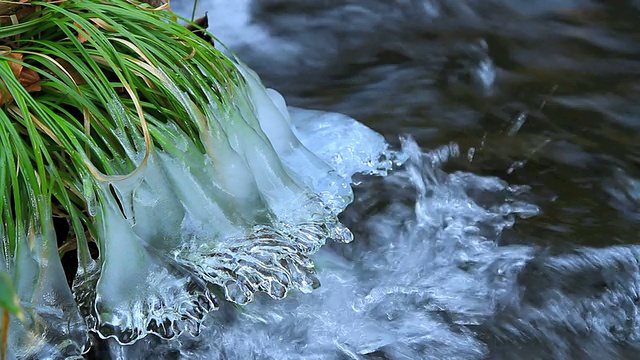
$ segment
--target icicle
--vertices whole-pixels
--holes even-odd
[[[97,321],[95,330],[104,338],[112,337],[122,344],[131,343],[149,334],[155,334],[164,338],[172,338],[186,331],[194,335],[198,333],[200,324],[207,312],[216,307],[213,297],[208,291],[203,283],[177,264],[167,253],[157,251],[136,234],[107,189],[103,189],[103,203],[95,222],[101,225],[99,230],[101,239],[100,256],[102,267],[96,290],[94,315]],[[158,216],[157,221],[163,221]]]
[[[17,240],[19,244],[11,265],[11,272],[17,279],[17,292],[26,316],[26,321],[23,323],[14,318],[9,327],[9,347],[14,351],[13,355],[17,358],[81,358],[88,341],[87,328],[79,312],[70,289],[66,282],[66,278],[58,256],[56,234],[51,220],[52,216],[50,209],[43,209],[43,216],[47,219],[39,226],[33,225],[27,234],[22,234]],[[45,202],[40,200],[41,205]]]

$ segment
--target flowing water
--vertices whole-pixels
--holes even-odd
[[[199,0],[198,15],[208,11],[210,30],[260,74],[267,85],[280,91],[291,105],[348,114],[378,131],[409,157],[404,166],[385,178],[363,178],[355,192],[355,201],[341,217],[356,237],[351,244],[328,244],[314,257],[321,286],[310,294],[292,293],[283,301],[260,296],[244,307],[223,306],[211,315],[198,339],[186,336],[169,343],[149,338],[126,348],[108,342],[100,349],[114,358],[223,359],[638,359],[640,353],[640,177],[640,2],[633,0],[456,0],[308,0]],[[190,14],[190,1],[173,0],[172,7],[183,15]],[[316,145],[343,145],[337,136],[314,140]]]

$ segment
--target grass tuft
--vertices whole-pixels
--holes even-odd
[[[186,20],[188,28],[178,23],[176,15],[168,11],[168,3],[159,2],[156,7],[134,0],[98,0],[12,1],[0,0],[0,139],[3,149],[0,153],[0,232],[2,250],[0,254],[0,305],[3,309],[2,340],[6,340],[8,315],[24,317],[12,285],[18,283],[21,275],[17,263],[29,242],[21,241],[29,234],[43,234],[54,217],[66,219],[70,229],[55,245],[60,257],[67,251],[78,251],[80,266],[90,263],[89,243],[93,242],[101,249],[101,240],[93,218],[92,201],[100,201],[99,183],[125,181],[144,167],[154,149],[172,145],[172,132],[179,131],[191,138],[199,151],[204,152],[205,146],[200,138],[203,126],[210,127],[214,124],[194,115],[194,109],[215,108],[225,109],[233,104],[237,89],[244,87],[244,80],[233,62],[204,39],[213,38],[202,27]],[[134,153],[144,153],[142,161],[134,157]]]

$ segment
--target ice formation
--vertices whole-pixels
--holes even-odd
[[[355,173],[385,175],[400,158],[389,150],[383,137],[345,115],[287,108],[282,96],[272,89],[265,89],[257,75],[242,64],[238,64],[247,86],[237,89],[234,103],[228,108],[212,107],[190,111],[200,126],[200,138],[204,151],[186,134],[175,125],[156,125],[158,144],[144,160],[144,140],[126,129],[116,134],[131,160],[139,166],[139,171],[127,178],[87,179],[87,200],[94,215],[100,250],[100,257],[93,261],[88,255],[81,263],[74,284],[74,294],[89,327],[103,338],[112,338],[122,344],[132,343],[149,334],[171,339],[184,332],[196,335],[206,314],[217,307],[216,291],[227,300],[241,305],[252,301],[256,292],[263,292],[276,299],[284,298],[293,289],[308,293],[319,285],[311,257],[328,239],[345,243],[352,240],[351,232],[338,221],[337,215],[352,201],[351,178]],[[357,134],[357,138],[347,139],[345,134]],[[115,107],[112,116],[121,116]],[[185,107],[191,105],[185,96]],[[114,169],[120,162],[114,158]]]
[[[23,322],[13,317],[9,327],[8,345],[10,350],[9,358],[45,359],[70,358],[80,355],[88,340],[87,326],[79,314],[71,291],[67,285],[62,266],[58,258],[56,234],[50,217],[44,216],[48,220],[40,222],[36,218],[30,229],[17,239],[22,244],[16,244],[19,251],[9,264],[17,279],[16,289],[27,319]],[[5,251],[0,251],[0,255],[5,259]],[[0,238],[5,235],[0,229]]]
[[[353,199],[352,176],[356,173],[383,175],[403,159],[389,149],[383,137],[349,117],[339,114],[288,108],[281,94],[264,87],[257,74],[236,59],[222,59],[177,69],[123,56],[124,61],[143,70],[145,79],[153,76],[158,93],[175,99],[184,123],[154,118],[174,111],[156,112],[146,99],[136,99],[132,89],[127,89],[139,116],[134,119],[117,92],[105,94],[105,111],[118,126],[114,130],[103,129],[117,144],[99,142],[110,150],[94,150],[108,160],[94,168],[88,155],[78,155],[88,167],[68,167],[80,180],[67,181],[81,207],[64,210],[77,219],[86,199],[88,219],[71,223],[78,254],[78,270],[70,290],[58,254],[56,231],[52,223],[35,219],[32,227],[8,242],[2,233],[3,245],[21,243],[13,249],[4,248],[0,254],[6,269],[17,282],[17,291],[28,318],[25,323],[13,321],[9,335],[10,357],[65,358],[80,356],[87,350],[88,332],[128,345],[152,333],[168,340],[185,332],[196,336],[207,313],[219,307],[217,296],[241,306],[252,301],[258,291],[280,300],[292,291],[309,292],[319,285],[311,257],[326,241],[349,242],[354,236],[337,218]],[[210,75],[219,69],[224,67],[229,81],[221,84]],[[97,244],[99,256],[91,256],[88,237]],[[179,81],[196,81],[196,87],[186,88]],[[51,219],[53,210],[49,209],[37,219]],[[206,70],[203,64],[216,64]]]

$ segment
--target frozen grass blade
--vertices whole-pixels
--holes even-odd
[[[9,324],[10,315],[16,316],[19,320],[23,321],[26,319],[18,297],[15,292],[10,276],[3,271],[0,271],[0,308],[2,312],[1,318],[0,339],[0,359],[5,359],[7,352],[7,344]]]
[[[15,292],[11,279],[9,275],[3,271],[0,271],[0,307],[7,311],[11,315],[15,316],[24,321],[24,314],[19,302],[19,300]],[[3,328],[3,335],[5,332]]]

